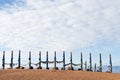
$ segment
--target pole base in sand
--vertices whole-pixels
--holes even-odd
[[[37,69],[42,69],[41,65],[40,67],[37,67]]]
[[[59,68],[57,67],[55,67],[51,70],[59,70]]]
[[[61,70],[65,70],[66,69],[62,67]]]
[[[91,71],[93,70],[87,69],[85,70],[87,71]]]
[[[68,70],[74,70],[74,68],[70,66],[69,68],[68,66]]]
[[[29,69],[33,69],[32,65],[31,67],[30,65]]]
[[[78,68],[79,71],[84,71],[80,68]]]
[[[49,70],[49,67],[45,68],[48,70]]]
[[[22,66],[18,67],[15,68],[17,69],[24,69],[24,67]]]

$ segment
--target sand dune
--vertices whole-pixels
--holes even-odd
[[[15,70],[0,70],[0,80],[120,80],[120,74],[110,73],[106,73],[94,72],[78,71],[72,71],[64,70],[66,71],[60,70],[19,70],[13,69]]]

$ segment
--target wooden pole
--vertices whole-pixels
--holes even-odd
[[[55,50],[54,57],[54,67],[56,70],[56,52]]]
[[[90,54],[90,69],[88,70],[92,71],[92,61],[91,52]]]
[[[82,51],[81,54],[81,69],[83,72],[83,60]]]
[[[22,67],[21,66],[21,51],[19,50],[18,62],[18,68]]]
[[[3,51],[3,55],[2,64],[3,69],[5,69],[5,51]]]
[[[100,54],[100,66],[99,71],[102,72],[102,61],[101,52]]]
[[[72,51],[70,54],[70,66],[72,69]]]
[[[85,69],[87,72],[87,61],[85,61]]]
[[[48,64],[48,50],[46,53],[46,69],[49,69]]]
[[[13,68],[13,51],[11,51],[11,59],[10,68]]]
[[[65,70],[65,51],[63,51],[63,70]]]
[[[31,69],[31,51],[29,51],[29,69]]]
[[[96,72],[96,64],[95,62],[94,68],[94,72]]]
[[[68,67],[68,70],[74,70],[72,64],[73,66],[72,59],[72,51],[70,54],[70,67]]]
[[[109,55],[110,59],[110,71],[112,74],[112,61],[111,54]]]
[[[41,64],[41,50],[39,53],[39,68],[42,69]]]

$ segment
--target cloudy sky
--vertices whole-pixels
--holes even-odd
[[[0,50],[1,54],[0,54],[2,57],[2,51],[4,50],[6,51],[8,56],[10,55],[10,51],[13,50],[15,51],[14,56],[18,56],[18,50],[22,50],[23,54],[21,54],[25,57],[28,57],[27,53],[31,50],[34,57],[38,55],[38,51],[42,51],[44,57],[46,50],[50,51],[49,56],[50,54],[50,58],[53,56],[53,52],[56,51],[58,52],[57,56],[62,56],[62,54],[60,54],[64,49],[69,57],[69,51],[73,51],[74,61],[77,62],[79,61],[79,56],[80,52],[83,52],[84,56],[84,60],[89,60],[89,54],[91,51],[93,58],[93,63],[99,63],[99,53],[102,53],[103,57],[103,63],[104,65],[109,64],[109,54],[112,54],[113,62],[114,65],[120,65],[120,58],[119,60],[120,52],[120,0],[0,0]],[[0,57],[1,60],[3,58],[1,57]],[[35,62],[34,58],[33,59]]]

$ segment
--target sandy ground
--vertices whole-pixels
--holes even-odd
[[[18,70],[15,69],[11,70],[0,70],[0,80],[120,80],[120,74],[110,73],[106,73],[94,72],[78,71],[74,71],[64,70],[66,71],[62,70]]]

